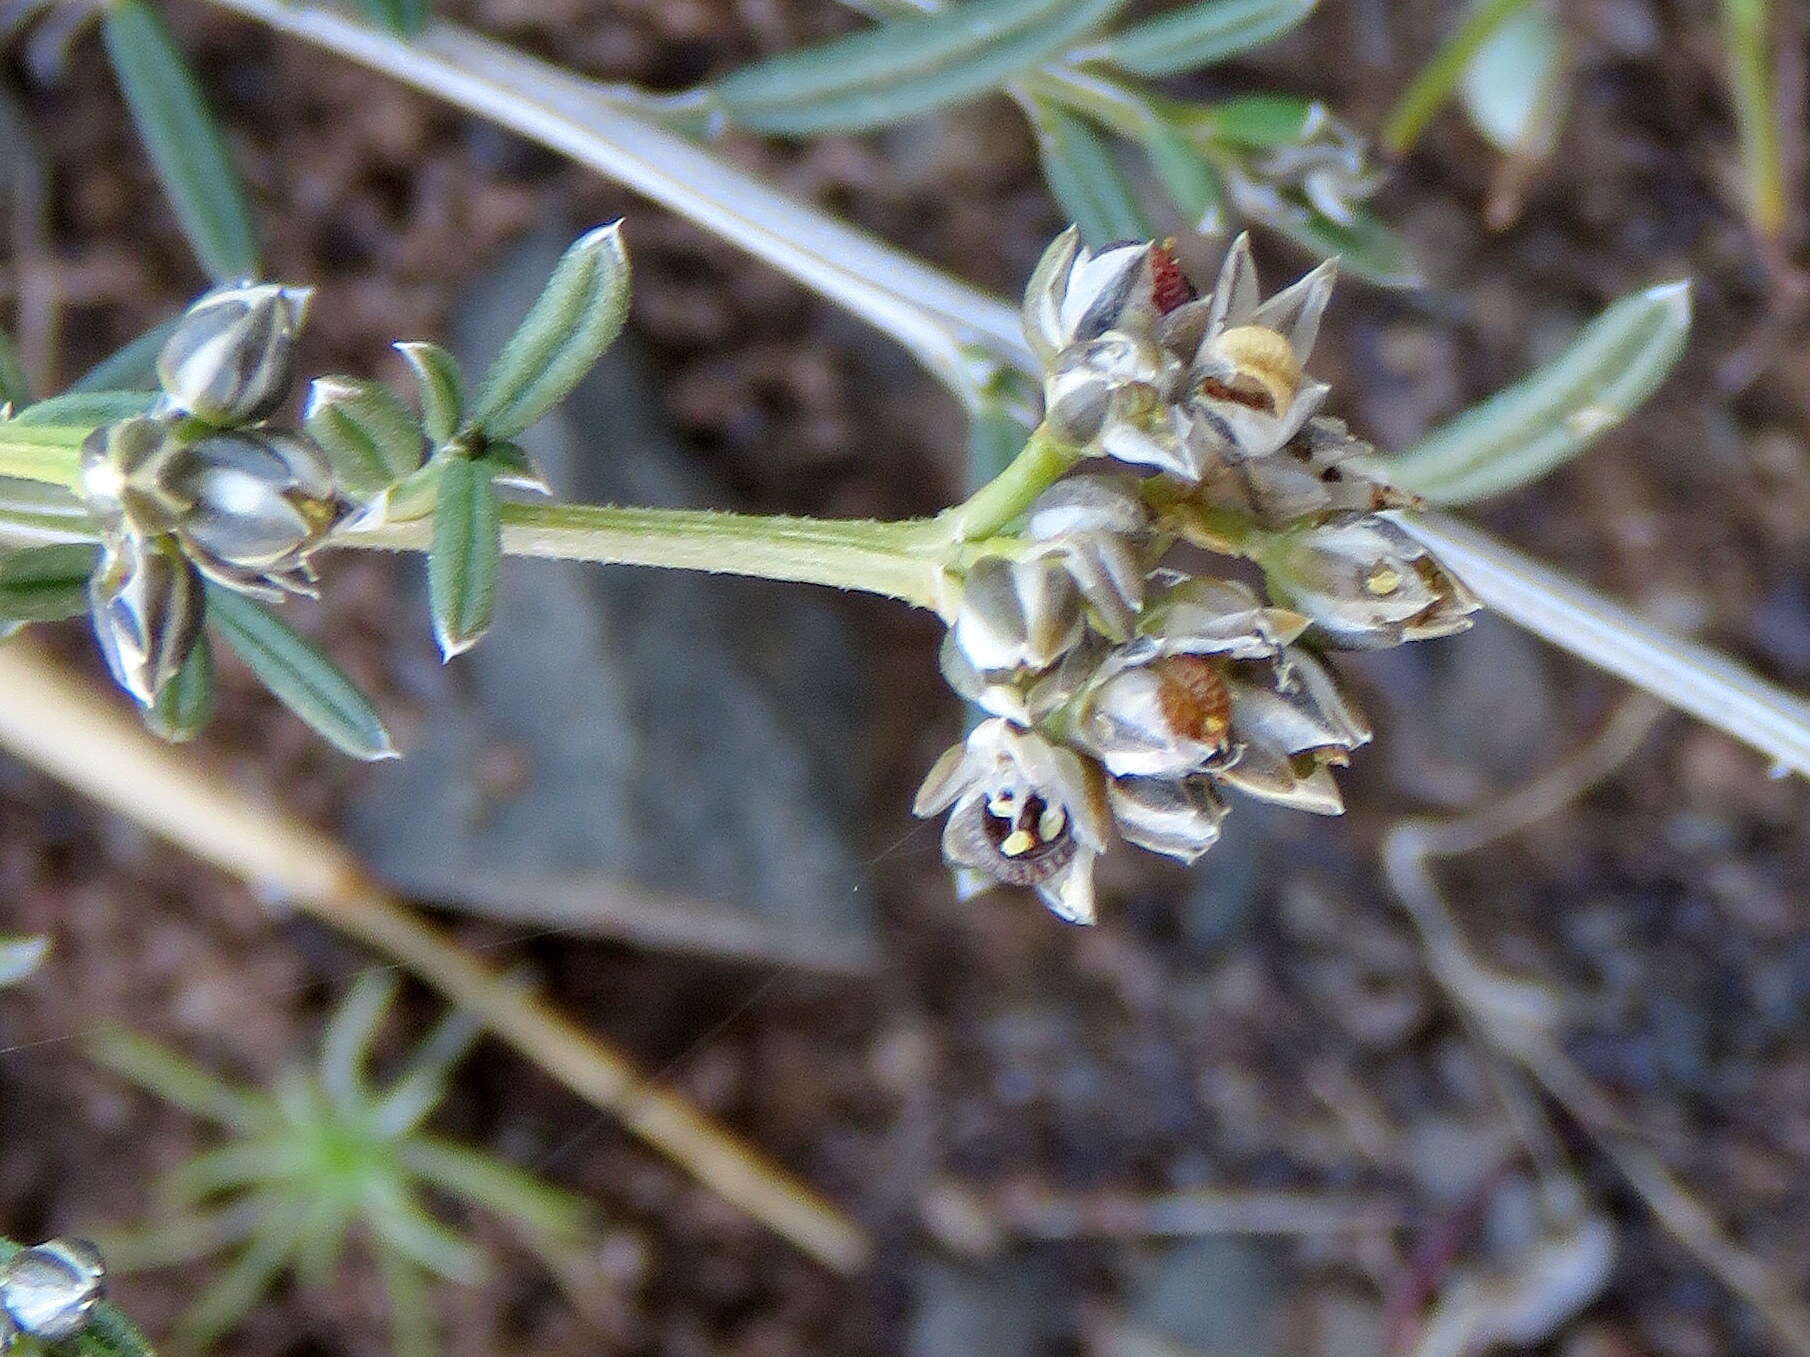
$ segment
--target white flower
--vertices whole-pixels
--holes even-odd
[[[964,743],[951,748],[938,760],[917,794],[913,812],[923,818],[949,809],[942,842],[944,855],[952,865],[984,873],[997,882],[1034,887],[1053,912],[1069,922],[1091,924],[1096,918],[1092,873],[1094,859],[1108,844],[1112,827],[1100,771],[1074,752],[998,717],[979,724]]]

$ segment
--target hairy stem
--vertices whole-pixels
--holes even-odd
[[[514,555],[687,569],[819,584],[894,597],[917,606],[935,607],[939,599],[943,557],[949,554],[949,538],[934,520],[887,522],[746,515],[717,511],[510,502],[503,509],[503,550]],[[76,449],[89,430],[80,426],[44,426],[10,429],[0,440],[0,476],[69,488],[76,481]],[[423,519],[335,535],[331,544],[352,547],[425,550],[431,545],[432,522]],[[0,510],[0,528],[13,516]]]
[[[920,606],[936,606],[941,569],[929,552],[933,542],[925,522],[822,521],[802,518],[754,516],[715,511],[508,503],[502,509],[504,551],[512,555],[687,569],[811,583],[880,594]],[[423,519],[340,535],[333,542],[342,546],[426,550],[431,540],[432,522]]]
[[[1058,442],[1040,426],[1015,459],[996,477],[963,502],[943,512],[934,520],[951,542],[962,543],[996,535],[1014,519],[1025,512],[1038,495],[1074,466],[1081,456],[1078,448]]]

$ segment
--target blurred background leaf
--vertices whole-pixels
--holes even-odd
[[[1675,282],[1655,286],[1617,301],[1589,324],[1565,352],[1520,382],[1457,417],[1399,456],[1373,460],[1372,467],[1387,480],[1442,505],[1462,504],[1532,482],[1580,452],[1639,405],[1666,377],[1682,352],[1691,319],[1690,284]]]
[[[216,282],[254,276],[259,272],[258,250],[247,203],[221,133],[209,111],[198,84],[159,15],[143,0],[116,0],[105,9],[104,28],[106,48],[131,113],[170,201],[203,268]]]
[[[1082,50],[1078,57],[1100,60],[1145,77],[1162,77],[1209,66],[1282,35],[1297,26],[1313,11],[1317,0],[1203,0],[1136,25]]]
[[[1019,74],[1058,54],[1120,9],[1126,0],[970,0],[921,19],[900,19],[814,48],[782,54],[737,71],[713,87],[718,104],[734,122],[753,130],[791,136],[864,130],[900,121],[998,89]]]
[[[1085,243],[1096,248],[1118,241],[1148,238],[1152,232],[1134,191],[1114,159],[1112,149],[1087,123],[1055,105],[1032,95],[1022,100],[1034,130],[1045,179],[1066,217],[1080,228]]]

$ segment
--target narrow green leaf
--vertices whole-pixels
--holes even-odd
[[[431,442],[437,446],[451,438],[464,423],[466,401],[462,375],[456,359],[440,346],[427,342],[401,342],[394,345],[412,367],[418,384],[422,415],[422,424]]]
[[[31,400],[30,386],[17,345],[10,334],[0,330],[0,402],[17,407],[28,405]]]
[[[251,1136],[275,1128],[280,1118],[274,1102],[264,1094],[232,1084],[163,1045],[123,1027],[108,1027],[97,1030],[86,1042],[86,1054],[97,1063],[158,1098],[230,1130]]]
[[[184,743],[194,738],[206,724],[213,712],[215,697],[215,668],[210,641],[205,634],[199,637],[178,673],[159,690],[156,702],[144,714],[146,725],[154,734],[171,743]]]
[[[1281,95],[1252,95],[1203,106],[1185,107],[1174,115],[1184,132],[1239,149],[1266,149],[1300,143],[1324,114],[1316,101]]]
[[[486,447],[483,460],[491,469],[493,482],[497,487],[531,492],[542,495],[552,495],[552,490],[540,469],[526,451],[518,444],[511,442],[495,442]]]
[[[1421,272],[1401,238],[1375,215],[1361,208],[1356,210],[1350,223],[1339,223],[1310,208],[1303,207],[1265,218],[1267,223],[1318,257],[1339,257],[1342,272],[1387,287],[1417,287],[1421,281]]]
[[[85,613],[88,609],[87,584],[96,562],[96,548],[86,544],[60,544],[15,550],[0,557],[0,618],[23,621],[55,621]]]
[[[414,37],[423,30],[429,17],[429,0],[357,0],[357,8],[369,20],[402,37]]]
[[[501,559],[500,512],[492,480],[495,468],[484,459],[447,458],[441,475],[428,566],[431,608],[436,636],[444,658],[449,659],[475,645],[490,625]]]
[[[1597,437],[1620,422],[1660,384],[1681,353],[1690,323],[1690,284],[1674,281],[1622,298],[1588,325],[1568,350],[1518,384],[1467,411],[1397,457],[1372,459],[1370,468],[1385,479],[1441,504],[1463,504],[1531,482],[1582,451]]]
[[[483,1153],[438,1138],[422,1135],[411,1137],[399,1145],[398,1154],[405,1167],[448,1194],[487,1209],[512,1222],[557,1239],[570,1240],[582,1234],[587,1212],[584,1201]]]
[[[924,18],[887,23],[833,42],[771,58],[732,74],[714,88],[718,103],[730,119],[752,130],[791,136],[865,130],[919,116],[935,108],[986,94],[1061,52],[1119,10],[1127,0],[969,0]]]
[[[14,422],[21,425],[101,425],[144,414],[156,397],[152,391],[72,390],[25,407],[16,415]]]
[[[1728,76],[1739,136],[1747,214],[1754,229],[1764,236],[1777,237],[1784,229],[1789,211],[1784,137],[1781,132],[1776,86],[1782,57],[1775,56],[1773,0],[1723,0],[1720,6],[1728,63]]]
[[[258,250],[246,200],[222,136],[206,106],[200,89],[158,13],[144,0],[115,0],[105,9],[104,30],[107,51],[138,130],[184,230],[205,271],[218,281],[255,276],[258,271]]]
[[[340,483],[355,500],[366,501],[417,469],[423,460],[425,433],[412,412],[398,396],[382,383],[331,375],[311,382],[303,418],[307,431],[326,454]]]
[[[1174,205],[1193,229],[1203,234],[1216,234],[1224,227],[1225,199],[1223,186],[1217,173],[1201,154],[1170,123],[1158,119],[1148,125],[1140,139],[1152,168]]]
[[[65,393],[118,390],[141,390],[151,393],[158,385],[156,361],[167,339],[183,318],[179,313],[131,341],[98,363],[66,388]]]
[[[618,222],[598,228],[575,241],[558,262],[544,290],[488,372],[475,398],[471,422],[493,440],[513,439],[565,396],[620,332],[629,306],[629,265]]]
[[[1452,94],[1461,77],[1480,48],[1507,19],[1526,6],[1532,0],[1481,0],[1413,81],[1388,118],[1382,135],[1383,145],[1397,154],[1410,148],[1427,125]]]
[[[117,1306],[101,1300],[90,1314],[87,1326],[75,1342],[80,1357],[154,1357],[153,1350],[140,1330]]]
[[[208,614],[223,638],[265,686],[307,724],[348,755],[367,761],[397,756],[395,748],[374,707],[345,674],[310,641],[300,636],[272,613],[246,597],[210,582],[207,587]]]
[[[1566,104],[1564,34],[1554,15],[1540,6],[1532,6],[1510,17],[1483,43],[1463,73],[1460,91],[1463,106],[1473,125],[1501,151],[1538,160],[1551,152]]]
[[[49,942],[45,937],[0,936],[0,987],[10,986],[27,978],[41,966],[49,950]]]
[[[1097,248],[1117,241],[1147,239],[1152,234],[1134,192],[1116,164],[1110,147],[1081,119],[1046,101],[1031,97],[1025,104],[1035,130],[1043,173],[1064,214],[1079,227],[1085,243]]]
[[[1316,0],[1204,0],[1136,25],[1110,37],[1082,53],[1086,58],[1103,60],[1140,76],[1157,77],[1200,69],[1278,37],[1300,24],[1314,9]]]

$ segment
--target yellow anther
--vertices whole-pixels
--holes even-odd
[[[1037,844],[1037,838],[1027,829],[1018,829],[1006,837],[1000,845],[1000,853],[1009,858],[1016,858],[1030,852]]]

